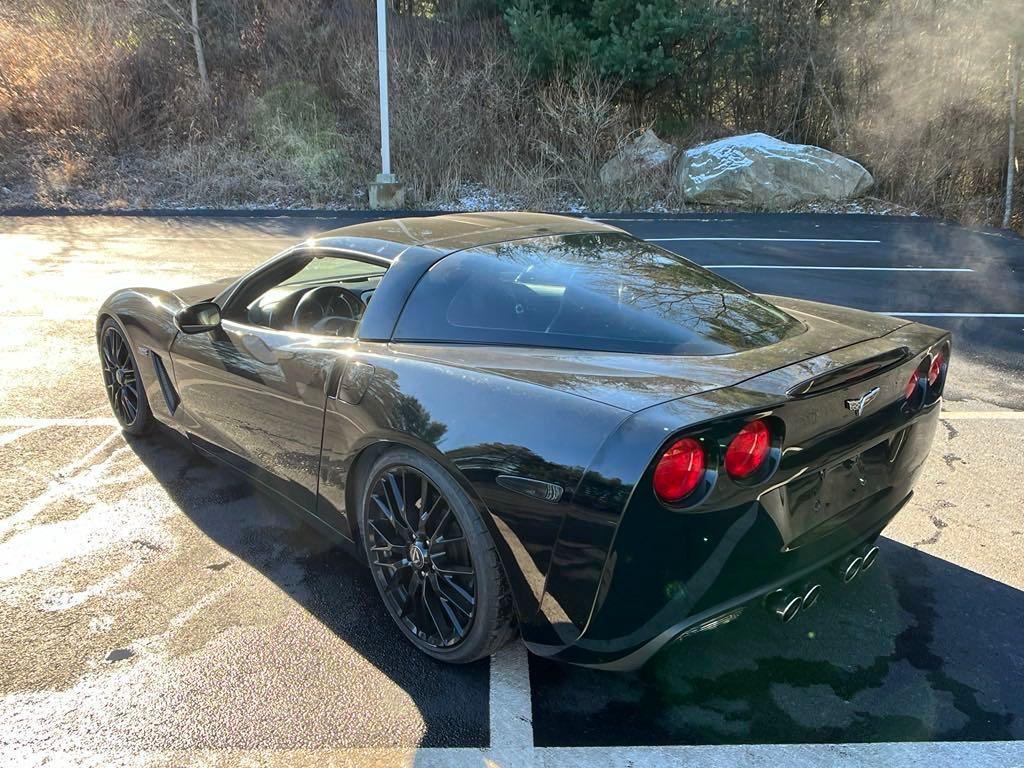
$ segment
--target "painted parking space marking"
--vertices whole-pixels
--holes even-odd
[[[706,241],[737,242],[753,242],[824,243],[881,244],[882,240],[852,239],[817,238],[783,238],[761,237],[725,236],[718,236],[714,237],[678,237],[656,238],[644,238],[649,242]]]
[[[940,417],[944,419],[965,420],[1024,420],[1024,411],[947,411],[943,410]]]
[[[890,310],[873,310],[881,314],[896,315],[907,317],[942,317],[965,318],[1024,318],[1024,313],[977,313],[955,312],[925,312]]]
[[[966,763],[973,768],[1017,768],[1024,765],[1024,747],[1020,742],[1004,741],[1000,742],[911,742],[799,745],[647,746],[604,748],[582,747],[573,748],[543,747],[517,751],[467,748],[354,748],[277,750],[269,754],[262,750],[203,750],[199,762],[205,765],[259,765],[267,768],[336,765],[352,768],[378,768],[382,766],[414,766],[418,768],[594,768],[640,766],[646,768],[732,766],[739,768],[762,768],[776,764],[805,768],[840,766],[844,768],[897,765],[903,768],[919,768]],[[0,755],[12,758],[7,764],[102,765],[177,765],[197,763],[196,752],[143,751],[132,754],[133,762],[127,763],[116,754],[72,750],[56,752],[39,751],[21,752],[0,750]]]
[[[847,266],[790,265],[767,265],[745,264],[700,264],[706,269],[752,269],[775,270],[813,270],[836,271],[864,271],[899,272],[975,272],[970,268],[939,268],[917,267],[881,267]]]
[[[762,768],[769,765],[819,766],[864,766],[897,765],[916,768],[967,761],[973,768],[1006,768],[1024,764],[1024,743],[1011,742],[943,742],[855,744],[787,745],[757,744],[741,745],[593,748],[541,748],[536,750],[537,765],[582,766],[594,767],[635,765],[656,768],[664,766],[726,766]]]
[[[524,645],[518,639],[501,649],[490,658],[490,689],[489,696],[490,718],[490,748],[511,749],[532,748],[534,743],[532,720],[532,698],[529,676],[528,655]]]

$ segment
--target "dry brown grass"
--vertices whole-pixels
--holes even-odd
[[[737,131],[766,129],[796,140],[819,140],[864,162],[879,181],[875,193],[916,209],[980,223],[997,220],[1005,161],[1005,69],[991,36],[992,18],[971,14],[968,0],[944,0],[949,13],[937,14],[930,0],[887,0],[888,11],[868,21],[854,13],[834,30],[804,18],[770,27],[779,38],[766,53],[776,74],[756,86],[716,69],[698,103],[679,105],[680,93],[666,92],[643,104],[587,71],[567,72],[544,83],[529,80],[498,19],[457,21],[393,14],[390,26],[393,167],[410,189],[409,204],[427,207],[452,201],[464,188],[481,185],[526,208],[555,209],[577,200],[594,209],[680,208],[684,205],[669,170],[643,172],[611,188],[600,183],[597,170],[626,135],[659,116],[686,107],[689,118],[668,124],[667,138],[682,146]],[[209,100],[198,90],[190,38],[151,0],[9,0],[0,7],[0,188],[0,206],[22,201],[43,205],[365,205],[365,186],[379,167],[375,27],[372,5],[354,0],[267,2],[208,0],[202,4],[213,91]]]

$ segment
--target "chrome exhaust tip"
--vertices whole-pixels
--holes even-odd
[[[813,606],[817,601],[820,596],[821,590],[822,589],[820,584],[809,584],[804,586],[801,604],[801,609],[804,610]]]
[[[863,557],[856,555],[849,555],[839,563],[838,573],[843,583],[849,583],[858,576],[863,566]]]
[[[781,590],[777,590],[766,597],[765,602],[766,608],[772,613],[783,623],[788,623],[796,617],[803,605],[803,596],[794,593]]]
[[[880,551],[877,546],[871,546],[864,551],[861,557],[862,559],[861,568],[862,572],[868,570],[875,562]]]

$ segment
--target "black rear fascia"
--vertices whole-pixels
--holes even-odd
[[[881,529],[905,500],[928,452],[937,420],[940,397],[908,410],[899,397],[858,418],[843,407],[842,400],[849,395],[838,389],[822,396],[830,402],[820,404],[821,419],[793,419],[794,413],[810,404],[805,400],[795,399],[732,413],[678,432],[676,438],[696,432],[704,433],[712,451],[722,452],[745,422],[770,414],[787,425],[788,443],[773,474],[752,487],[719,471],[714,487],[696,505],[671,507],[658,500],[653,490],[654,457],[632,491],[614,535],[587,632],[590,641],[609,642],[625,627],[638,627],[667,608],[670,603],[686,610],[677,619],[709,609],[828,556],[843,544]],[[875,490],[841,512],[836,520],[822,520],[816,530],[803,531],[791,514],[801,515],[801,503],[813,504],[819,475],[862,453],[870,460],[876,450],[897,453],[886,472],[900,479]],[[922,365],[935,345],[928,346],[887,376],[900,378]],[[720,404],[740,404],[745,397],[741,386],[710,393]],[[793,509],[768,510],[772,499],[786,498]],[[803,477],[807,479],[807,500],[798,498]],[[770,493],[784,483],[792,494]],[[694,405],[694,398],[685,398],[678,406]],[[627,565],[643,561],[643,569]],[[782,521],[773,519],[772,511],[777,511]]]
[[[949,343],[948,332],[911,322],[882,336],[897,335],[894,345],[919,351],[881,374],[888,394],[860,418],[844,406],[844,400],[861,393],[855,384],[816,393],[829,401],[817,404],[785,394],[805,379],[792,380],[804,367],[797,363],[724,387],[670,401],[636,412],[606,441],[581,480],[570,513],[565,517],[546,583],[546,591],[563,616],[588,635],[610,618],[606,614],[592,627],[621,569],[642,572],[651,578],[630,585],[618,584],[616,603],[632,603],[622,612],[612,610],[624,624],[657,613],[671,590],[693,580],[702,565],[714,584],[690,607],[697,611],[743,586],[732,578],[711,578],[718,568],[703,549],[732,536],[749,543],[751,537],[779,554],[788,543],[770,517],[757,510],[757,497],[793,475],[793,461],[827,467],[901,433],[910,453],[926,455],[937,417],[936,400],[929,399],[920,409],[906,409],[896,390],[902,392],[904,379],[935,350]],[[771,458],[773,474],[751,481],[735,481],[720,471],[712,488],[695,503],[671,507],[656,499],[651,477],[662,448],[673,440],[699,432],[713,439],[711,467],[744,424],[760,417],[780,419],[784,441],[778,455]],[[863,514],[848,531],[851,536],[879,530],[910,490],[897,487],[878,500],[878,514]],[[756,568],[734,574],[739,581],[767,577],[773,568]],[[826,541],[795,557],[800,561],[813,559],[832,544]],[[906,465],[908,484],[920,467],[917,458]],[[785,447],[805,444],[809,450],[799,459]],[[645,562],[642,568],[629,568],[630,563]],[[632,597],[624,598],[619,590],[624,587]],[[658,560],[667,564],[664,572],[657,565]],[[599,631],[615,632],[610,625]],[[791,419],[800,411],[804,418]]]

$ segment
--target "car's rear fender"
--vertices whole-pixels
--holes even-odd
[[[410,446],[438,461],[459,480],[482,509],[510,579],[520,621],[528,623],[535,619],[554,544],[564,518],[573,511],[575,490],[585,470],[608,434],[629,414],[620,409],[506,377],[447,366],[435,361],[401,354],[400,346],[360,341],[346,365],[372,365],[372,378],[357,404],[331,397],[326,412],[317,515],[355,534],[357,529],[349,485],[358,456],[375,445],[392,443]],[[558,499],[546,499],[517,490],[513,478],[526,478],[540,488],[558,488]]]

